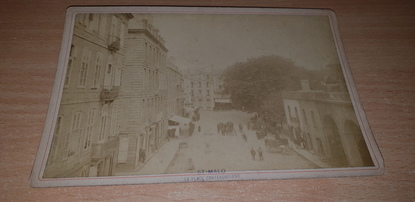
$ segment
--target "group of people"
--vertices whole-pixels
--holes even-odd
[[[232,121],[229,121],[225,122],[221,122],[217,123],[217,130],[218,134],[225,135],[237,135],[237,130],[236,132],[234,125],[235,125]],[[260,161],[264,160],[263,151],[261,147],[260,147],[256,150],[252,147],[250,151],[252,159],[253,160],[259,159],[259,161]],[[247,142],[247,136],[244,131],[244,127],[240,122],[237,126],[241,134],[244,141]],[[255,115],[248,123],[247,128],[250,129],[252,119],[256,120],[257,117]]]
[[[236,134],[234,130],[234,123],[230,121],[229,121],[225,123],[221,122],[220,121],[217,125],[217,130],[219,134],[226,135],[234,135]]]
[[[264,160],[263,155],[263,151],[260,146],[259,148],[256,152],[255,150],[252,146],[250,153],[251,151],[252,160],[256,161],[255,160],[257,152],[258,154],[258,156],[260,161]]]

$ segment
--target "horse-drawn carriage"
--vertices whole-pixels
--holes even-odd
[[[277,140],[269,139],[265,139],[265,145],[268,152],[272,152],[287,153],[289,149],[289,143],[287,139],[280,138],[282,139],[275,139]]]

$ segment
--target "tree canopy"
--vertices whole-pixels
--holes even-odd
[[[244,111],[261,113],[265,111],[271,113],[278,113],[283,116],[283,108],[282,104],[281,91],[286,90],[300,90],[301,88],[300,79],[307,78],[310,71],[295,65],[293,61],[280,56],[272,55],[270,56],[264,56],[256,58],[251,58],[244,62],[239,62],[228,67],[223,73],[224,87],[224,93],[229,94],[234,106]]]

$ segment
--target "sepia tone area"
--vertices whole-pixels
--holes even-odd
[[[1,34],[0,65],[1,107],[0,125],[2,128],[0,154],[2,172],[0,174],[0,201],[76,201],[80,200],[105,201],[178,201],[192,200],[201,201],[279,201],[357,201],[413,201],[415,194],[414,172],[415,168],[415,132],[415,117],[413,101],[415,97],[414,84],[413,56],[415,52],[414,39],[415,6],[412,1],[403,0],[393,1],[382,0],[378,1],[329,1],[325,0],[305,1],[252,1],[240,0],[220,1],[216,0],[208,1],[195,0],[175,1],[146,0],[117,2],[105,0],[77,1],[46,1],[35,0],[22,2],[6,0],[0,2]],[[69,5],[147,5],[264,7],[329,8],[336,12],[343,44],[362,105],[377,143],[385,161],[385,171],[383,175],[364,177],[239,181],[199,182],[134,185],[62,187],[46,188],[31,188],[28,182],[44,127],[61,47],[65,11]]]
[[[199,15],[194,18],[188,15],[93,14],[76,14],[63,86],[63,92],[47,163],[44,172],[44,178],[118,176],[155,174],[219,172],[237,171],[304,169],[374,166],[355,114],[336,52],[328,18],[324,16],[308,19],[304,16],[265,16],[264,23],[248,20],[247,16],[219,16]],[[289,32],[300,28],[322,35],[285,47],[281,41],[288,40]],[[200,51],[185,48],[209,42],[214,32],[218,32],[214,37],[225,38],[231,34],[240,35],[237,39],[218,39],[222,45],[199,46]],[[243,36],[250,36],[251,45],[246,49],[221,53],[223,49],[235,48],[246,40]],[[184,39],[176,37],[188,33],[197,33],[195,40],[181,46],[174,44]],[[169,23],[184,26],[194,26],[193,30],[187,29],[177,30],[166,29]],[[268,25],[275,21],[281,24],[267,35]],[[223,23],[231,23],[234,29],[217,31]],[[279,44],[264,48],[264,41]],[[213,31],[197,32],[202,26]],[[218,52],[213,58],[208,52]],[[207,23],[190,24],[195,21]],[[280,37],[272,36],[273,31]],[[238,25],[238,20],[245,22]]]

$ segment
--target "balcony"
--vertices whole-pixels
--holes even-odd
[[[111,153],[117,150],[118,148],[118,137],[115,137],[112,136],[108,137],[108,142],[93,144],[92,147],[92,158],[95,159],[99,159],[104,158]]]
[[[110,35],[109,34],[108,45],[108,49],[112,52],[118,51],[120,48],[120,38],[118,36]]]
[[[113,86],[112,89],[106,89],[104,88],[101,93],[100,95],[100,99],[106,102],[111,102],[115,100],[119,95],[119,86]]]

